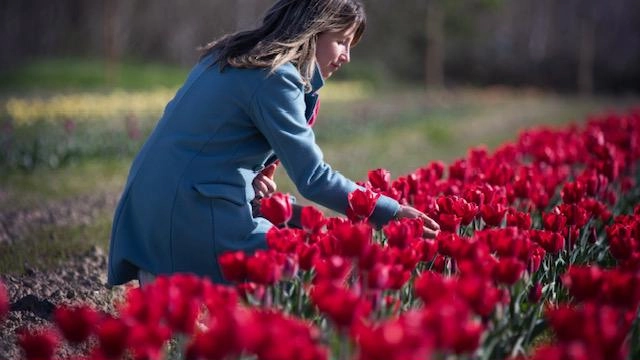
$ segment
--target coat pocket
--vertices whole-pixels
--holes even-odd
[[[226,200],[239,206],[246,205],[246,196],[244,187],[230,184],[218,183],[203,183],[201,184],[195,184],[194,189],[201,195],[209,198]]]

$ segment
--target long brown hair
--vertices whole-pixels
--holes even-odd
[[[292,62],[301,74],[306,89],[310,90],[310,80],[315,69],[315,56],[317,35],[324,32],[340,31],[356,26],[352,46],[358,43],[366,27],[366,17],[363,4],[358,0],[279,0],[265,13],[261,25],[255,29],[227,35],[201,48],[203,57],[215,52],[215,62],[223,69],[227,66],[243,68],[269,68],[272,72],[278,67],[288,62]]]

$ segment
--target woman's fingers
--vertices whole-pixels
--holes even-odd
[[[412,207],[408,206],[401,205],[398,215],[401,217],[414,218],[419,218],[423,220],[424,227],[423,236],[427,238],[435,238],[440,231],[440,227],[437,222],[422,212]]]
[[[422,216],[422,217],[425,227],[426,227],[432,230],[440,230],[440,226],[438,225],[436,221],[426,215]]]
[[[257,197],[264,197],[274,193],[277,189],[276,183],[272,179],[267,176],[262,174],[258,174],[253,182],[253,186]]]
[[[423,236],[426,238],[432,239],[436,237],[440,231],[429,228],[425,226],[424,228],[423,226]]]
[[[424,227],[424,234],[423,234],[425,238],[435,238],[438,234],[440,232],[440,228],[436,221],[435,221],[431,218],[423,214],[424,215],[420,217],[423,219]]]

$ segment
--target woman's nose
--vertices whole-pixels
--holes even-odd
[[[342,62],[343,63],[349,63],[350,61],[350,49],[348,48],[341,54],[340,59]]]

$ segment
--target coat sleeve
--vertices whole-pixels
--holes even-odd
[[[256,127],[261,131],[281,161],[287,173],[294,183],[302,196],[325,207],[344,214],[348,206],[348,194],[358,188],[359,186],[336,171],[324,162],[321,150],[316,144],[314,134],[305,117],[305,107],[303,86],[297,72],[281,68],[270,75],[259,85],[252,98],[251,109]],[[378,200],[371,219],[376,225],[382,225],[388,222],[398,210],[400,204],[395,200],[383,195]]]

